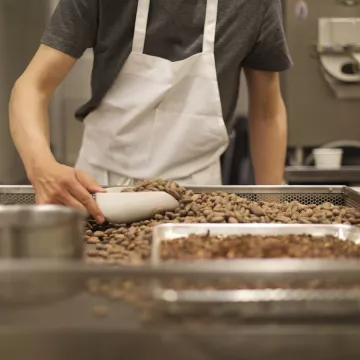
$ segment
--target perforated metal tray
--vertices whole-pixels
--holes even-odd
[[[350,188],[341,186],[327,187],[329,186],[239,186],[196,186],[188,188],[198,193],[209,192],[217,192],[236,193],[240,196],[248,199],[251,201],[262,201],[285,202],[298,201],[303,204],[320,204],[326,202],[330,202],[335,205],[339,205],[353,207],[360,211],[360,194]],[[34,189],[30,186],[0,186],[0,204],[33,204],[35,201]]]

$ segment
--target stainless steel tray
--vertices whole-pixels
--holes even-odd
[[[330,202],[336,205],[347,206],[355,208],[360,211],[360,194],[350,188],[342,186],[335,186],[331,187],[327,186],[215,186],[196,186],[188,188],[198,193],[209,192],[215,192],[220,191],[230,193],[236,193],[240,196],[248,199],[251,201],[274,201],[278,202],[293,201],[298,201],[304,204],[320,204],[324,202]],[[32,204],[35,202],[34,189],[30,186],[0,186],[0,204]]]
[[[304,234],[318,237],[321,236],[331,235],[337,237],[342,240],[348,240],[360,244],[360,228],[344,225],[306,225],[294,224],[288,225],[284,224],[164,224],[154,227],[153,234],[151,261],[153,265],[157,265],[161,263],[160,254],[160,245],[162,241],[169,241],[177,238],[189,236],[191,234],[196,234],[203,235],[209,232],[212,235],[256,235],[263,236],[270,235],[274,236],[289,235],[300,235]]]
[[[197,315],[239,316],[246,318],[263,317],[325,316],[341,316],[352,314],[360,314],[360,280],[358,289],[316,289],[312,290],[300,289],[251,289],[247,290],[185,289],[176,289],[168,282],[153,281],[153,295],[161,309],[172,316]],[[161,242],[193,234],[205,234],[209,232],[213,235],[278,235],[305,234],[316,236],[333,235],[345,241],[351,241],[360,244],[360,229],[345,225],[312,225],[304,227],[304,225],[250,224],[167,224],[155,227],[153,233],[152,264],[158,266],[169,263],[161,261],[159,253]],[[201,260],[186,263],[197,263],[199,267],[204,266],[221,266],[225,268],[229,266],[246,267],[247,260]],[[291,259],[284,260],[278,259],[279,264],[286,263],[290,267],[292,262],[295,269],[299,264],[299,260]],[[305,260],[307,264],[320,264],[323,261],[315,260]],[[187,262],[175,261],[169,264],[183,264]],[[270,260],[262,260],[264,264]],[[337,263],[345,263],[342,259]]]
[[[278,289],[221,291],[208,291],[200,295],[198,291],[187,291],[177,292],[173,290],[166,290],[156,289],[154,292],[154,298],[157,302],[158,307],[166,314],[172,316],[206,316],[225,317],[249,319],[263,319],[270,318],[274,319],[293,318],[302,319],[309,318],[313,320],[316,318],[328,318],[326,319],[348,316],[351,318],[360,315],[360,290],[286,290]]]
[[[269,318],[278,319],[282,318],[313,319],[318,317],[327,319],[345,316],[360,316],[360,289],[320,289],[316,290],[296,289],[269,289],[229,290],[186,290],[178,291],[160,286],[158,282],[153,285],[153,298],[159,308],[164,314],[172,316],[204,316],[237,317],[251,319],[264,319]]]

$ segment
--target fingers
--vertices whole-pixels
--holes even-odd
[[[57,205],[63,205],[75,208],[81,210],[85,210],[86,212],[86,208],[77,200],[67,192],[63,192],[61,196],[62,197],[57,197],[57,199],[52,198],[52,199],[48,196],[43,196],[42,194],[38,195],[36,195],[36,204],[41,205],[48,205],[52,204]]]
[[[105,218],[98,206],[89,192],[78,179],[74,170],[69,168],[67,172],[62,177],[58,176],[56,181],[48,182],[45,187],[44,185],[35,187],[36,193],[36,204],[56,204],[68,206],[82,210],[87,210],[98,223],[105,223]],[[96,189],[96,182],[85,174],[81,174],[80,177],[87,185]],[[103,191],[101,187],[98,190]]]
[[[62,204],[63,205],[64,205],[88,212],[88,211],[85,206],[84,206],[74,197],[69,194],[65,196],[64,197]]]
[[[101,211],[96,202],[90,194],[83,186],[80,182],[78,182],[71,187],[69,191],[73,198],[89,211],[89,212],[94,218],[98,223],[103,223],[105,222],[105,218]]]
[[[79,170],[75,170],[75,174],[77,179],[83,187],[85,187],[88,191],[93,193],[100,192],[106,192],[106,190],[101,187],[94,179],[87,174]]]

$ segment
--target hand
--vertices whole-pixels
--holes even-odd
[[[67,166],[55,162],[50,165],[42,166],[34,170],[30,179],[35,190],[37,204],[58,204],[86,210],[91,214],[98,223],[103,223],[105,218],[90,193],[105,192],[92,178],[83,172]]]

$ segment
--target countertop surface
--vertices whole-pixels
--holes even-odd
[[[313,166],[288,166],[285,170],[285,178],[287,182],[292,183],[310,183],[308,184],[317,183],[333,183],[344,184],[346,183],[359,184],[360,180],[360,166],[343,166],[339,169],[319,169]]]

